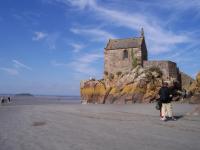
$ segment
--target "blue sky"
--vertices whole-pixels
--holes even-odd
[[[139,36],[141,27],[144,27],[146,41],[150,60],[171,60],[177,62],[178,66],[181,70],[194,77],[200,69],[200,41],[200,1],[198,0],[135,0],[33,0],[1,0],[0,5],[0,93],[14,93],[29,92],[35,94],[70,95],[79,95],[79,90],[80,80],[87,79],[92,76],[98,79],[102,78],[103,72],[103,55],[105,45],[109,38],[123,38]]]

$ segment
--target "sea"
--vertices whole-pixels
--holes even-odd
[[[6,99],[6,101],[8,96],[11,97],[11,102],[9,103],[4,103],[4,105],[32,105],[55,104],[79,104],[81,103],[81,99],[80,96],[67,96],[49,95],[35,95],[19,94],[15,95],[9,94],[1,94],[0,97]]]

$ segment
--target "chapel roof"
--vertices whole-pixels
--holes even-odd
[[[105,49],[108,50],[122,49],[127,48],[137,48],[141,47],[143,39],[143,37],[136,37],[138,38],[134,38],[120,39],[110,39],[108,43],[107,44],[107,45]]]

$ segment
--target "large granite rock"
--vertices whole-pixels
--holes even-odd
[[[106,74],[102,80],[86,80],[81,82],[81,86],[80,91],[81,93],[82,103],[109,104],[121,104],[144,103],[150,103],[154,101],[159,98],[158,93],[163,81],[162,72],[157,68],[152,68],[144,69],[143,67],[137,66],[137,67],[128,72],[124,73]],[[187,98],[187,102],[194,103],[200,103],[200,73],[196,76],[196,80],[194,80],[182,72],[182,78],[185,78],[184,84],[184,88],[186,88],[188,92],[192,94],[192,96]],[[173,99],[175,101],[182,99],[183,95],[181,91],[177,90]],[[167,81],[171,87],[174,83],[173,79]],[[189,81],[190,78],[190,82],[186,82],[186,78]]]
[[[192,92],[194,94],[199,94],[200,92],[200,72],[199,72],[196,77],[196,79],[191,85],[189,88],[190,92]]]
[[[162,84],[162,76],[161,72],[157,69],[145,69],[139,66],[136,67],[136,68],[129,72],[123,74],[119,73],[115,75],[107,75],[101,80],[90,80],[82,81],[81,84],[80,92],[81,92],[82,103],[87,103],[108,104],[119,104],[140,103],[149,103],[153,101],[158,98],[158,92]],[[168,81],[171,82],[173,81]]]
[[[95,80],[88,80],[81,84],[81,91],[82,103],[100,103],[98,104],[104,103],[104,98],[106,94],[106,88],[103,82]]]
[[[191,85],[189,88],[189,90],[192,95],[190,99],[190,103],[200,103],[200,72],[199,72],[196,77],[196,79]]]
[[[189,91],[189,89],[191,85],[195,80],[191,77],[185,73],[184,72],[180,72],[181,78],[181,83],[182,81],[181,85],[182,83],[182,88],[188,91]]]

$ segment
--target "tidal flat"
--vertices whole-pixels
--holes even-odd
[[[90,104],[82,105],[77,101],[72,100],[67,102],[61,98],[55,101],[39,98],[38,100],[34,100],[34,98],[22,98],[18,97],[9,104],[4,105],[0,105],[0,150],[131,150],[135,149],[150,150],[167,150],[171,149],[176,150],[200,150],[200,115],[187,115],[194,110],[197,105],[173,103],[174,114],[177,118],[177,121],[170,121],[164,122],[159,120],[159,112],[155,108],[155,104],[110,105]]]

